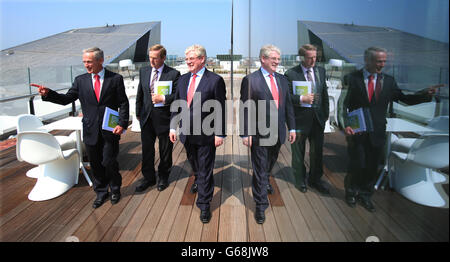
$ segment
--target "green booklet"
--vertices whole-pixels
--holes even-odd
[[[154,84],[156,92],[156,94],[165,95],[170,95],[172,92],[172,81],[158,81]],[[153,105],[155,106],[153,107],[159,107],[164,106],[164,103],[158,103]]]
[[[108,107],[106,107],[103,119],[102,128],[103,130],[112,131],[113,131],[115,127],[119,124],[119,113],[116,111]],[[124,135],[125,131],[125,129],[123,133]]]
[[[307,81],[292,81],[293,90],[293,94],[296,95],[306,95],[311,93],[311,82]],[[301,103],[301,106],[306,107],[311,107],[311,104]]]
[[[346,126],[350,126],[353,130],[355,133],[373,131],[373,126],[371,116],[369,110],[365,108],[359,108],[355,110],[348,113],[346,121]]]

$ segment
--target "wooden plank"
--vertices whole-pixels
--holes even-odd
[[[213,197],[210,203],[210,207],[212,215],[211,219],[209,223],[203,225],[202,235],[201,238],[201,242],[218,242],[218,233],[221,203],[221,199],[222,175],[224,159],[225,146],[223,145],[216,148],[216,161],[214,169],[214,185],[215,183]]]
[[[170,242],[182,242],[184,241],[187,229],[189,223],[189,219],[191,216],[193,205],[190,206],[186,205],[180,205],[177,213],[172,227],[167,241]]]
[[[190,191],[191,188],[194,183],[195,179],[195,177],[193,173],[190,174],[190,175],[184,191],[182,199],[180,203],[180,205],[192,206],[194,204],[195,198],[195,194],[191,194]]]
[[[154,242],[158,242],[167,241],[168,238],[179,207],[180,200],[182,199],[186,186],[188,179],[188,175],[190,171],[186,172],[185,170],[184,175],[180,175],[177,181],[176,180],[176,185],[173,191],[167,204],[167,206],[172,208],[166,208],[162,216],[151,241]]]
[[[219,228],[219,242],[242,242],[247,241],[248,234],[247,229],[245,205],[243,194],[242,176],[241,171],[236,164],[239,158],[234,156],[239,156],[239,144],[238,146],[239,139],[237,136],[233,136],[225,143],[225,162],[229,165],[223,170],[222,183],[222,198]]]
[[[284,200],[289,217],[294,228],[293,230],[296,234],[298,241],[304,241],[310,242],[314,240],[312,234],[309,229],[303,216],[301,209],[297,205],[295,201],[293,196],[290,191],[293,190],[298,190],[296,189],[290,189],[288,185],[289,181],[285,180],[286,175],[285,173],[283,177],[280,173],[281,177],[276,179],[279,186],[281,196]],[[280,171],[284,173],[284,170]]]
[[[61,203],[65,201],[69,194],[65,194],[61,196],[50,201],[35,202],[13,219],[3,225],[0,229],[1,234],[0,237],[0,241],[18,241],[35,227],[42,223],[49,216],[53,213],[57,211]]]
[[[167,206],[167,203],[175,187],[175,183],[171,183],[165,190],[159,193],[153,206],[149,212],[136,237],[136,241],[143,241],[147,242],[151,240],[162,215],[164,211]],[[172,168],[173,172],[170,173],[169,180],[172,181],[176,181],[182,172],[183,168],[175,168],[180,163],[176,163]],[[183,150],[183,156],[179,159],[185,159],[186,157]]]
[[[137,235],[148,214],[152,208],[159,193],[156,189],[155,191],[156,186],[153,186],[145,192],[139,193],[135,193],[136,198],[131,201],[141,202],[140,203],[133,214],[128,223],[124,228],[120,236],[117,241],[123,241],[127,242],[131,241],[135,241]],[[174,145],[174,149],[172,155],[174,162],[173,168],[169,177],[169,184],[173,179],[178,169],[174,167],[180,163],[180,161],[184,160],[180,155],[183,148],[182,144],[178,142]],[[144,200],[140,201],[141,197]]]
[[[203,224],[200,220],[199,218],[200,214],[200,210],[195,205],[192,209],[191,215],[189,219],[189,223],[187,229],[185,238],[184,242],[200,242],[201,240],[203,228]],[[197,194],[194,195],[197,197]]]
[[[282,198],[280,194],[280,191],[276,182],[276,181],[273,176],[270,176],[269,179],[270,183],[272,186],[273,190],[273,194],[268,194],[268,198],[271,206],[276,206],[280,207],[284,206],[284,203]]]
[[[248,148],[242,144],[242,141],[239,141],[239,161],[237,162],[241,169],[241,172],[245,174],[243,176],[244,200],[246,208],[246,212],[248,232],[248,240],[251,242],[265,242],[266,240],[263,227],[262,225],[257,224],[254,218],[254,214],[256,206],[252,194],[251,184],[252,175],[252,171],[248,153]]]

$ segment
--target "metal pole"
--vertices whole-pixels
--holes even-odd
[[[233,87],[234,74],[233,61],[234,63],[233,55],[234,51],[233,50],[233,30],[234,12],[234,0],[232,0],[231,20],[231,99],[234,100],[234,85]]]
[[[34,104],[33,99],[34,101],[34,96],[32,96],[31,98],[30,96],[28,103],[29,101],[29,114],[35,115]],[[28,80],[29,93],[30,95],[32,94],[31,87],[31,74],[29,66],[28,68],[27,66]]]
[[[251,55],[251,0],[249,0],[249,9],[248,26],[249,28],[248,33],[249,31],[248,40],[248,55],[249,59],[248,64],[248,71],[250,75],[251,73],[251,60],[252,62]],[[248,146],[247,149],[247,158],[248,162],[247,169],[248,174],[250,175],[250,165],[251,161],[250,156],[250,146]],[[251,91],[250,93],[251,87],[251,82],[249,78],[247,78],[248,80],[248,99],[251,99]],[[251,139],[251,137],[248,133],[248,139]],[[247,120],[250,121],[250,118],[249,116]],[[249,111],[249,115],[250,117],[250,112]]]

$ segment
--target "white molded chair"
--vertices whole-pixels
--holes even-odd
[[[394,188],[401,194],[410,200],[417,203],[427,206],[449,208],[449,197],[441,185],[448,183],[449,179],[447,175],[436,170],[449,167],[449,138],[448,134],[428,134],[419,138],[398,138],[392,134],[391,154],[392,182]]]
[[[27,197],[33,201],[41,201],[51,199],[59,196],[68,190],[78,182],[79,169],[80,161],[77,149],[62,150],[60,145],[53,135],[45,132],[32,131],[22,132],[17,135],[17,157],[19,161],[25,161],[31,164],[38,165],[40,173],[37,178],[37,183]]]
[[[43,130],[38,130],[39,127],[43,126],[42,122],[37,116],[30,114],[25,114],[17,116],[17,134],[26,131],[39,131],[43,132]],[[56,139],[61,146],[62,150],[64,150],[76,148],[76,135],[74,131],[70,136],[55,136]],[[38,167],[33,168],[26,173],[27,176],[33,178],[37,178],[37,175],[41,172]]]
[[[135,109],[136,100],[136,96],[135,95],[131,95],[129,98],[130,111],[130,115],[132,119],[131,130],[131,131],[136,132],[141,132],[140,123],[136,116]]]

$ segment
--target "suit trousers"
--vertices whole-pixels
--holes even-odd
[[[160,161],[158,167],[158,174],[159,180],[167,181],[169,176],[172,165],[172,154],[173,144],[169,138],[169,130],[161,134],[157,134],[152,124],[150,118],[141,129],[142,153],[142,172],[143,176],[147,181],[152,182],[156,182],[155,167],[155,147],[156,137],[159,141],[159,147]]]
[[[384,157],[384,146],[375,146],[371,143],[369,135],[366,133],[361,134],[357,134],[352,137],[347,137],[348,145],[349,162],[348,169],[348,173],[344,179],[344,183],[346,194],[354,196],[358,194],[362,196],[370,197],[374,191],[374,186],[380,173],[379,166],[383,163]]]
[[[120,189],[122,182],[122,178],[119,172],[119,165],[117,159],[119,151],[119,143],[118,139],[110,140],[105,140],[99,130],[98,141],[96,145],[86,145],[86,149],[90,163],[91,169],[93,176],[93,187],[98,197],[104,197],[108,192],[108,187],[112,193],[120,193]]]
[[[323,153],[324,133],[324,129],[317,121],[315,115],[310,127],[309,133],[301,132],[296,141],[291,145],[292,151],[292,165],[296,184],[305,183],[307,178],[306,172],[305,161],[305,152],[306,140],[310,141],[309,142],[310,148],[310,166],[309,179],[308,177],[310,183],[315,183],[319,182],[323,174]]]
[[[256,210],[260,211],[264,211],[269,205],[267,194],[267,187],[269,183],[269,176],[277,160],[279,152],[281,145],[279,141],[273,146],[261,146],[253,144],[251,147],[251,159],[253,170],[252,185],[252,189],[253,197],[255,201],[256,205]]]
[[[216,153],[216,149],[214,145],[198,145],[189,143],[189,138],[187,137],[184,145],[186,150],[187,156],[193,170],[195,178],[195,182],[198,186],[198,193],[196,205],[202,210],[206,210],[210,208],[210,203],[213,197],[214,189],[214,179],[213,175],[214,165]]]

